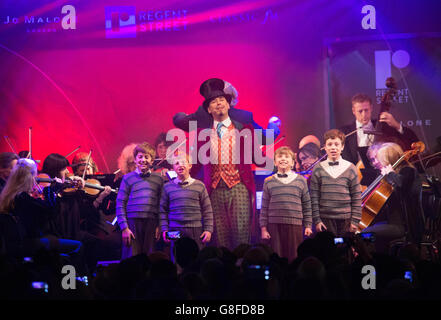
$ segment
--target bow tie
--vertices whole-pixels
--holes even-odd
[[[277,177],[281,178],[285,178],[289,176],[286,174],[277,174]]]
[[[148,177],[152,174],[149,172],[145,173],[141,173],[139,174],[141,178],[142,177]]]
[[[185,182],[178,182],[179,185],[187,185],[188,183],[188,181],[183,181]]]
[[[339,162],[337,161],[333,162],[329,162],[327,163],[331,166],[335,166],[339,164]]]

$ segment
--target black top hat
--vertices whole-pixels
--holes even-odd
[[[212,100],[218,97],[223,96],[224,96],[230,105],[232,99],[231,95],[224,92],[224,88],[225,84],[223,80],[217,78],[214,78],[204,81],[200,87],[200,91],[201,95],[206,99],[203,103],[203,108],[207,109],[210,102]]]

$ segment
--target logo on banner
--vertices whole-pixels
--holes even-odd
[[[136,11],[134,6],[109,6],[105,8],[105,20],[106,38],[132,38],[136,37]]]
[[[187,19],[187,10],[152,10],[136,12],[136,6],[109,6],[105,8],[105,18],[106,38],[135,38],[139,32],[163,32],[186,30],[188,22]]]
[[[410,61],[410,56],[408,52],[404,50],[398,50],[394,52],[387,50],[381,50],[379,51],[375,51],[375,66],[376,88],[376,96],[377,104],[381,104],[381,99],[388,89],[386,86],[386,79],[392,76],[392,67],[399,69],[405,68],[409,65]],[[394,98],[394,102],[399,103],[407,103],[409,99],[408,92],[408,88],[397,90],[397,94]]]
[[[398,50],[393,52],[389,50],[381,50],[379,51],[375,51],[375,65],[376,87],[376,103],[381,104],[382,97],[389,90],[386,86],[386,79],[392,76],[392,68],[403,69],[407,67],[410,63],[410,56],[408,52],[404,50]],[[410,127],[432,126],[431,119],[409,119],[400,121],[401,124]],[[398,89],[396,94],[393,99],[393,103],[398,104],[405,104],[409,102],[409,88],[404,88],[402,89]]]
[[[6,15],[4,18],[0,16],[0,21],[4,25],[14,25],[23,24],[26,28],[26,32],[37,33],[47,33],[56,32],[61,25],[61,29],[66,30],[76,30],[76,8],[72,5],[64,5],[61,9],[61,15],[57,15],[35,16],[31,16],[25,15],[21,17]]]

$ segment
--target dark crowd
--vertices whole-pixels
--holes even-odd
[[[260,300],[292,300],[296,301],[315,300],[393,300],[397,299],[416,300],[432,300],[441,298],[441,269],[436,252],[427,247],[410,244],[396,244],[389,254],[375,252],[374,239],[363,239],[358,235],[348,234],[341,243],[336,244],[332,233],[325,231],[305,240],[298,247],[298,257],[292,261],[280,257],[264,244],[242,244],[231,251],[223,247],[206,246],[200,250],[195,240],[185,237],[175,241],[172,260],[164,251],[156,251],[149,255],[141,254],[119,261],[100,262],[93,274],[80,274],[77,270],[74,289],[63,289],[64,278],[70,275],[62,272],[63,266],[72,264],[71,259],[54,250],[40,249],[33,257],[21,257],[5,254],[0,257],[0,295],[2,300],[156,300],[178,301],[241,300],[247,301]],[[374,274],[362,270],[365,265],[374,266]],[[367,282],[370,288],[363,288],[363,281]]]

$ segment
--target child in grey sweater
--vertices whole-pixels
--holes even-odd
[[[336,129],[328,130],[324,135],[325,149],[327,156],[327,160],[321,162],[314,167],[310,182],[310,189],[313,217],[313,221],[316,226],[317,231],[327,230],[332,232],[335,236],[340,237],[349,232],[355,232],[361,218],[361,189],[357,172],[355,166],[350,162],[345,160],[341,157],[341,153],[344,147],[345,135],[340,131]]]
[[[290,262],[297,257],[297,248],[303,240],[303,236],[311,236],[312,218],[310,196],[306,179],[292,171],[295,156],[293,151],[288,147],[284,146],[275,151],[275,165],[278,169],[277,173],[265,179],[262,198],[262,205],[259,220],[261,231],[261,238],[269,240],[270,245],[279,256],[288,258]]]
[[[169,242],[166,235],[167,231],[180,231],[182,236],[186,236],[191,238],[197,242],[200,248],[211,240],[211,235],[213,232],[213,212],[209,196],[204,184],[200,181],[190,176],[191,163],[187,154],[181,152],[171,158],[173,169],[177,174],[177,178],[170,182],[164,185],[160,205],[160,225],[164,241]]]

